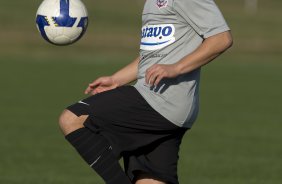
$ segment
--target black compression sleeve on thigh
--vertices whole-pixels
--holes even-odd
[[[112,148],[107,140],[102,136],[93,132],[87,128],[81,128],[67,135],[66,138],[74,147],[82,157],[104,180],[108,184],[132,184],[122,169],[117,159],[112,152]]]

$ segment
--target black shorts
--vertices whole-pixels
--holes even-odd
[[[116,156],[124,158],[125,171],[133,182],[136,176],[140,172],[148,173],[149,175],[167,183],[178,184],[177,169],[177,165],[179,148],[183,135],[187,129],[178,127],[170,122],[153,109],[133,86],[124,86],[92,96],[66,108],[78,116],[85,115],[89,115],[88,119],[85,121],[84,125],[93,131],[104,136],[110,143]]]

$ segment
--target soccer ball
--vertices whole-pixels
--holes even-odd
[[[66,45],[71,44],[75,42],[81,38],[84,34],[87,28],[88,24],[88,15],[87,10],[83,3],[79,0],[44,0],[39,7],[36,16],[36,24],[39,31],[44,39],[49,42],[56,45]]]

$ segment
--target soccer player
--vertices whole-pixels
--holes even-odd
[[[142,16],[142,30],[140,46],[140,55],[132,62],[112,75],[99,78],[90,83],[85,92],[91,96],[68,107],[62,114],[59,121],[60,126],[66,138],[74,147],[82,157],[104,180],[108,184],[178,184],[177,169],[178,153],[181,140],[185,132],[190,129],[197,116],[199,104],[199,94],[200,68],[214,59],[226,50],[233,44],[230,30],[217,6],[213,0],[146,0]],[[118,162],[121,156],[124,160],[124,172]],[[136,80],[138,81],[132,86],[125,85]]]

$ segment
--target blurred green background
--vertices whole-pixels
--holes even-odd
[[[138,52],[143,0],[121,0],[117,1],[91,0],[83,0],[89,10],[90,25],[85,36],[80,41],[73,45],[65,47],[54,46],[44,41],[37,31],[35,24],[35,13],[42,0],[32,0],[14,1],[0,0],[0,135],[0,184],[78,184],[103,183],[101,179],[88,167],[63,138],[57,124],[57,120],[60,113],[66,106],[84,97],[83,92],[87,84],[100,75],[109,75],[136,57]],[[185,137],[182,145],[179,169],[180,184],[282,184],[282,133],[282,109],[281,105],[282,79],[282,17],[282,0],[258,0],[258,11],[246,9],[244,0],[216,0],[230,26],[234,36],[234,47],[215,61],[203,68],[202,72],[201,95],[201,108],[199,117],[193,128]]]

